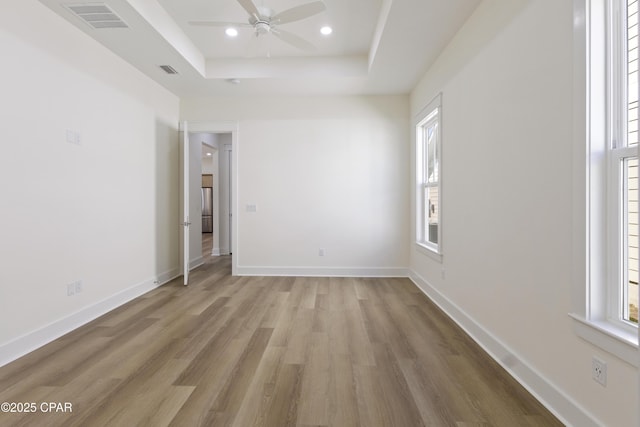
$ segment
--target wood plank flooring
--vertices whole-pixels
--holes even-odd
[[[190,287],[183,287],[178,279],[147,294],[0,369],[0,402],[37,403],[36,413],[0,413],[0,426],[269,426],[324,426],[365,427],[388,426],[557,426],[562,424],[508,375],[406,279],[262,277],[231,277],[229,257],[207,258],[206,264],[192,272]],[[42,412],[41,402],[71,402],[72,412]]]

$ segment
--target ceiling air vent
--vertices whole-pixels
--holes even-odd
[[[168,65],[160,65],[159,67],[168,74],[178,74],[178,72],[172,67]]]
[[[95,29],[116,28],[128,28],[128,25],[114,12],[105,4],[95,3],[90,4],[73,4],[65,5],[69,10],[93,28]]]

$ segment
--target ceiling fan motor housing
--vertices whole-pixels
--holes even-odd
[[[271,26],[269,22],[260,20],[261,21],[257,21],[254,25],[255,30],[258,35],[268,34],[271,30]]]
[[[271,17],[273,14],[273,10],[269,8],[262,6],[257,6],[256,8],[260,16],[252,16],[249,21],[253,26],[257,36],[267,34],[271,32]]]

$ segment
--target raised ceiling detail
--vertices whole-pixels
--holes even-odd
[[[316,0],[106,0],[100,3],[69,4],[67,0],[38,0],[58,14],[171,91],[182,96],[285,94],[405,94],[410,91],[481,1],[474,0],[320,0],[325,8],[302,19],[286,23],[286,30],[314,46],[313,50],[302,49],[294,43],[286,43],[270,35],[257,37],[255,32],[266,28],[259,22],[262,16],[272,19],[284,11],[295,11],[306,4],[320,2]],[[222,23],[246,23],[246,27],[239,26],[237,37],[227,37],[224,26],[191,26],[192,21],[206,21]],[[162,64],[170,64],[181,74],[169,75],[158,67]],[[248,18],[247,7],[258,9],[253,23]],[[330,36],[322,35],[320,29],[327,26],[334,30]],[[228,85],[228,79],[242,79],[242,85]],[[128,26],[127,32],[117,26]],[[276,11],[264,14],[260,10]]]
[[[237,37],[239,33],[238,29],[245,28],[251,29],[253,33],[253,40],[272,35],[287,44],[303,51],[316,51],[316,46],[297,34],[287,31],[279,27],[281,25],[306,20],[325,11],[326,7],[323,1],[315,1],[295,6],[277,13],[267,7],[254,5],[253,0],[236,0],[241,7],[248,13],[247,19],[242,22],[218,21],[214,20],[194,21],[189,21],[189,25],[216,28],[223,28],[228,36]],[[314,29],[318,26],[312,22],[308,25]],[[268,57],[271,51],[267,50]]]

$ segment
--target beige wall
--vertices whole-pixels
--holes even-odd
[[[485,0],[411,94],[411,112],[416,115],[437,93],[442,92],[443,116],[442,212],[444,260],[441,265],[412,246],[411,267],[423,286],[503,364],[561,416],[573,425],[637,426],[638,378],[637,369],[576,337],[568,314],[572,309],[572,143],[573,97],[572,2],[552,0]],[[591,379],[591,361],[594,354],[608,363],[608,381],[606,389]]]
[[[233,253],[240,273],[343,274],[403,274],[408,264],[408,209],[409,201],[408,178],[408,96],[349,97],[328,96],[324,97],[264,97],[216,99],[210,98],[182,99],[181,118],[190,121],[238,120],[237,170],[233,173],[237,180],[237,210],[233,217],[238,224],[237,253]],[[256,205],[257,212],[247,212],[246,205]],[[320,248],[325,249],[325,257],[318,256]]]
[[[5,58],[10,58],[0,72],[0,128],[2,151],[0,158],[0,193],[3,199],[0,215],[0,256],[3,267],[0,272],[0,364],[25,350],[42,344],[53,337],[154,286],[155,279],[161,281],[177,273],[178,261],[178,142],[177,131],[179,100],[36,1],[26,0],[3,5],[0,15],[0,50]],[[82,280],[82,293],[67,297],[67,284]],[[67,129],[80,134],[80,146],[66,142]]]

